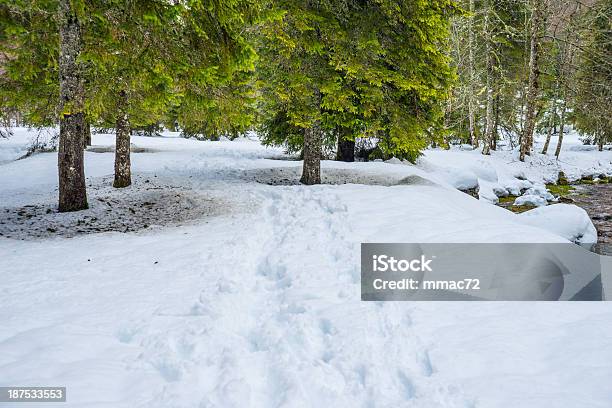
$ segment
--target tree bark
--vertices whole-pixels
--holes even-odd
[[[303,152],[304,156],[303,165],[303,171],[300,182],[306,185],[321,184],[320,168],[321,150],[321,133],[320,124],[317,120],[311,127],[304,130],[304,147]]]
[[[493,139],[492,142],[491,149],[495,151],[497,148],[497,144],[499,137],[499,127],[500,105],[500,95],[499,84],[497,84],[497,93],[495,99],[495,103],[494,107],[495,115]]]
[[[130,135],[131,131],[129,117],[127,110],[129,102],[127,92],[123,89],[119,94],[118,102],[119,106],[116,124],[116,137],[115,160],[115,174],[113,187],[118,188],[122,188],[131,185],[130,141]]]
[[[443,147],[446,151],[450,149],[450,143],[449,138],[447,132],[450,130],[451,126],[452,103],[453,98],[452,96],[447,98],[447,101],[445,106],[444,119],[444,130],[445,130],[443,138]]]
[[[475,89],[475,83],[476,79],[475,74],[474,51],[475,42],[474,37],[474,26],[473,22],[475,10],[474,0],[469,0],[469,11],[471,15],[468,21],[468,58],[469,80],[468,111],[469,131],[470,143],[474,148],[478,148],[478,142],[475,130],[475,110],[476,106],[475,97],[476,90]]]
[[[84,146],[82,147],[86,148],[89,146],[91,146],[91,126],[88,120],[86,120],[85,123],[85,129],[84,142]]]
[[[554,131],[555,124],[556,106],[556,101],[553,101],[553,102],[550,121],[549,122],[549,126],[546,139],[543,147],[542,154],[547,154],[552,135]]]
[[[543,0],[531,0],[533,9],[530,36],[529,78],[526,102],[527,106],[526,121],[520,149],[520,161],[525,161],[525,156],[531,153],[533,142],[533,136],[536,124],[536,109],[537,99],[539,95],[539,73],[540,41],[541,27],[543,23]]]
[[[560,154],[563,140],[564,132],[565,121],[566,105],[565,98],[562,103],[560,117],[560,119],[558,141],[555,154],[556,158],[558,159]]]
[[[59,195],[59,204],[58,208],[60,212],[76,211],[88,208],[84,168],[84,162],[83,143],[85,131],[84,101],[85,95],[82,63],[79,60],[82,49],[81,27],[70,0],[59,0],[58,6],[60,33],[59,81],[60,89],[60,132],[58,154]]]
[[[493,137],[494,118],[493,105],[494,101],[493,88],[493,72],[495,60],[495,56],[492,49],[492,41],[489,24],[490,14],[490,9],[489,0],[485,0],[485,10],[484,8],[485,18],[484,29],[487,64],[486,69],[486,89],[487,93],[486,110],[486,125],[483,150],[482,151],[482,155],[489,155]]]
[[[347,138],[350,137],[350,131],[344,128],[341,128],[338,133],[338,145],[336,159],[338,161],[351,162],[355,162],[355,141]]]

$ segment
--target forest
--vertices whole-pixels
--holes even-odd
[[[60,125],[59,138],[32,148],[59,149],[59,211],[87,209],[82,149],[91,143],[91,129],[113,129],[116,135],[115,188],[130,186],[130,136],[134,131],[152,135],[162,128],[180,131],[183,136],[214,141],[223,136],[233,138],[255,129],[267,145],[281,145],[304,158],[302,184],[320,184],[320,158],[334,158],[345,161],[398,158],[415,161],[425,147],[470,144],[487,156],[502,140],[512,148],[519,145],[521,162],[532,152],[535,132],[548,135],[541,153],[559,156],[566,126],[575,126],[586,143],[602,147],[612,140],[610,29],[612,3],[608,0],[572,1],[527,0],[411,1],[269,1],[241,0],[219,1],[3,1],[0,10],[0,112],[7,137],[13,124],[39,127]],[[552,135],[559,141],[550,147]]]
[[[612,341],[609,302],[612,291],[612,0],[0,0],[0,406],[17,406],[14,395],[55,395],[39,405],[78,408],[306,408],[310,407],[513,408],[610,408]]]

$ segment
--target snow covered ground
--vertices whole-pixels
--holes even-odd
[[[553,154],[557,143],[556,137],[552,138],[549,154],[541,155],[543,137],[536,138],[534,153],[526,158],[526,162],[520,162],[515,151],[503,150],[491,152],[491,156],[482,156],[479,150],[465,150],[455,147],[449,152],[441,149],[427,150],[420,162],[420,167],[431,171],[444,173],[450,183],[460,188],[480,187],[479,195],[481,199],[497,202],[497,196],[526,194],[546,197],[545,183],[557,183],[558,174],[563,171],[569,181],[575,181],[584,176],[612,175],[612,151],[607,145],[607,150],[598,153],[596,146],[585,146],[580,142],[578,133],[572,131],[564,137],[563,148],[558,161]]]
[[[560,164],[537,155],[532,159],[543,165],[515,163],[506,151],[484,159],[475,152],[429,150],[417,166],[388,163],[322,163],[328,185],[307,187],[296,184],[301,162],[283,159],[282,150],[264,148],[255,140],[200,142],[169,135],[162,138],[133,137],[133,143],[149,152],[132,154],[135,185],[119,192],[103,190],[113,170],[113,153],[86,152],[86,174],[92,191],[115,203],[147,194],[150,184],[189,193],[186,201],[165,205],[168,197],[147,195],[139,203],[155,200],[157,223],[146,229],[125,211],[103,211],[100,203],[92,207],[94,227],[110,217],[131,227],[128,233],[110,227],[95,235],[89,227],[73,238],[28,235],[33,227],[13,229],[14,237],[0,239],[0,385],[66,385],[70,407],[258,407],[365,406],[440,407],[609,407],[612,402],[612,327],[609,306],[604,303],[368,303],[359,301],[359,246],[361,242],[564,242],[568,239],[592,239],[592,223],[573,205],[553,215],[547,206],[521,216],[459,192],[453,187],[474,179],[492,189],[527,182],[533,187],[562,168],[569,176],[589,171],[612,173],[611,152],[581,151],[570,139]],[[56,154],[48,153],[0,165],[0,207],[14,213],[29,205],[51,209],[56,198]],[[0,140],[0,153],[6,161],[21,155],[29,133],[20,130],[12,140]],[[41,211],[26,219],[11,218],[12,222],[78,223],[74,216]],[[94,146],[112,146],[112,135],[93,135]],[[200,205],[208,210],[188,213]],[[189,217],[175,217],[183,209]]]

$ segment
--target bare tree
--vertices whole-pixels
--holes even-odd
[[[486,122],[484,142],[482,153],[484,155],[490,155],[490,150],[494,135],[494,99],[493,80],[495,59],[495,55],[493,51],[491,21],[491,9],[490,0],[485,0],[484,5],[484,31],[486,55]]]
[[[540,73],[539,64],[541,49],[542,34],[545,21],[545,0],[527,0],[530,2],[531,10],[530,46],[529,59],[529,76],[526,100],[526,114],[524,131],[521,139],[520,154],[520,160],[524,161],[526,155],[530,155],[533,145],[533,140],[536,124],[536,117],[537,101],[539,97],[540,89]]]
[[[468,99],[468,112],[469,130],[470,142],[474,148],[478,148],[478,141],[475,130],[476,122],[475,114],[476,104],[476,90],[475,86],[476,80],[476,73],[474,56],[475,50],[475,31],[474,27],[475,9],[475,4],[474,0],[469,0],[469,8],[470,16],[468,20],[468,66],[469,76]]]

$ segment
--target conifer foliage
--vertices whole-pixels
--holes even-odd
[[[187,128],[193,124],[205,122],[228,123],[225,116],[233,113],[239,130],[245,130],[250,123],[236,109],[241,83],[234,80],[236,72],[252,70],[254,54],[251,47],[243,37],[243,27],[257,12],[257,2],[248,0],[212,1],[191,0],[179,2],[160,0],[48,0],[20,1],[0,0],[0,99],[10,101],[8,108],[22,112],[30,125],[60,125],[59,156],[59,171],[60,211],[71,211],[87,208],[83,155],[83,147],[88,139],[90,122],[106,128],[114,128],[116,133],[115,187],[125,187],[131,185],[130,162],[130,135],[133,128],[150,126],[165,121],[177,120]]]
[[[0,0],[0,116],[16,115],[29,126],[59,126],[59,210],[70,211],[87,208],[83,146],[90,144],[90,125],[115,130],[116,140],[114,187],[131,185],[130,136],[133,130],[167,128],[181,131],[184,136],[215,140],[223,136],[233,138],[255,128],[267,144],[281,145],[303,157],[302,183],[309,185],[321,183],[321,158],[355,161],[355,145],[367,141],[372,148],[363,150],[366,159],[395,157],[414,161],[427,146],[466,142],[490,155],[504,134],[522,161],[533,152],[534,133],[547,132],[543,153],[547,154],[553,134],[558,134],[556,153],[559,157],[566,121],[575,125],[588,141],[603,145],[611,140],[610,107],[610,30],[611,0],[393,0]]]
[[[376,139],[384,154],[414,159],[431,140],[432,130],[439,126],[442,115],[441,103],[447,95],[454,76],[446,50],[449,19],[457,10],[453,1],[378,1],[312,0],[308,1],[277,1],[270,4],[269,20],[264,24],[258,50],[261,58],[258,69],[263,98],[263,132],[273,144],[284,140],[294,147],[302,138],[304,163],[302,183],[315,184],[320,182],[321,145],[368,137]]]

